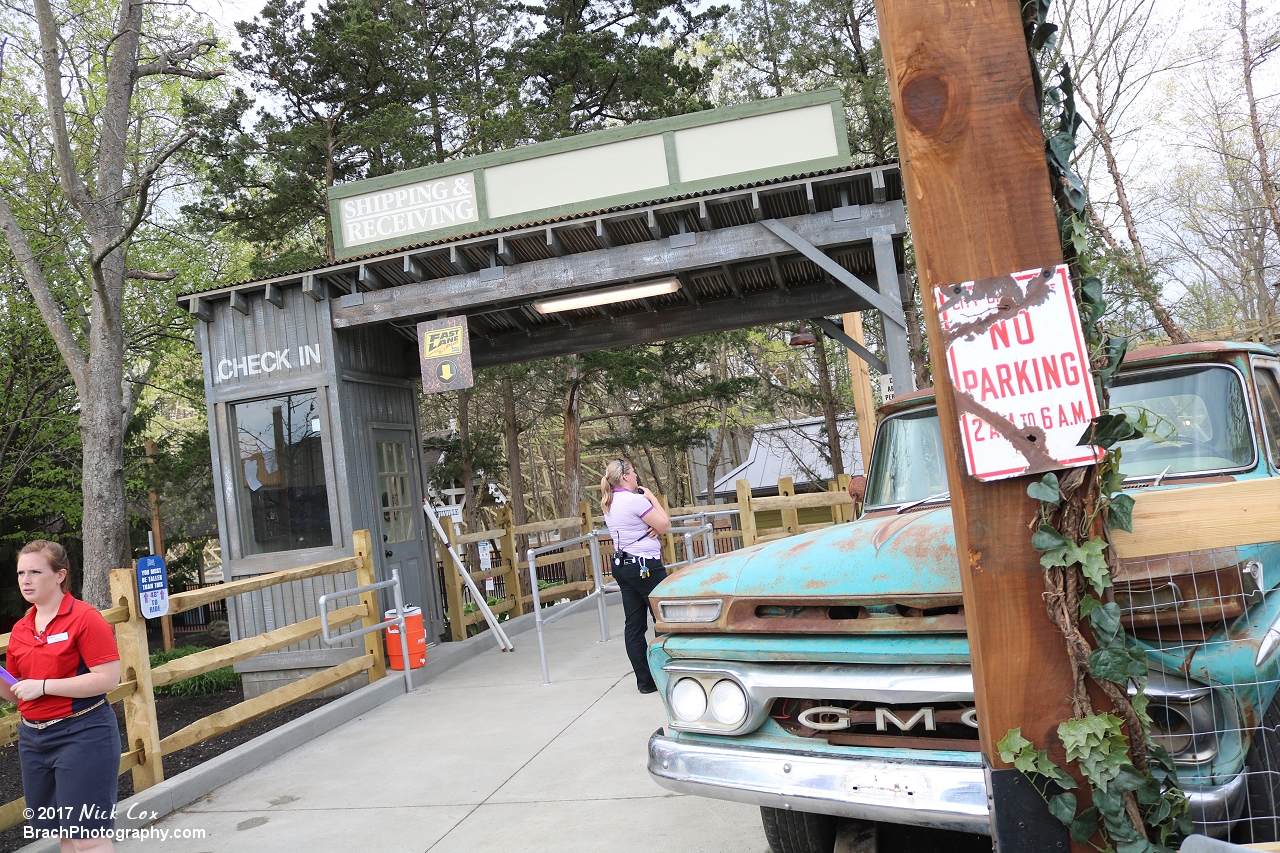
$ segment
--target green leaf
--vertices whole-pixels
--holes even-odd
[[[1016,755],[1029,747],[1033,747],[1032,743],[1021,735],[1020,728],[1009,729],[1007,735],[996,744],[1001,760],[1008,763],[1012,763]]]
[[[1157,849],[1145,838],[1137,838],[1130,841],[1117,844],[1116,849],[1117,853],[1148,853]]]
[[[1046,552],[1061,548],[1069,544],[1065,538],[1056,530],[1047,524],[1042,524],[1032,538],[1032,547],[1039,551]]]
[[[1143,774],[1139,773],[1132,764],[1125,764],[1120,767],[1119,774],[1108,784],[1108,790],[1123,793],[1139,790],[1148,784],[1149,778]]]
[[[1080,614],[1081,618],[1088,618],[1093,610],[1101,605],[1100,601],[1091,595],[1086,594],[1082,598],[1080,604]]]
[[[1079,445],[1092,445],[1108,448],[1118,442],[1130,439],[1140,434],[1124,413],[1105,413],[1093,419],[1089,424],[1079,441]]]
[[[1145,656],[1141,649],[1124,649],[1115,647],[1098,649],[1091,654],[1089,659],[1091,675],[1098,679],[1111,681],[1120,684],[1126,684],[1129,678],[1146,676],[1149,672]]]
[[[1082,281],[1081,290],[1082,297],[1087,301],[1095,304],[1103,301],[1104,296],[1103,285],[1100,279],[1095,276],[1086,276]]]
[[[1114,602],[1109,602],[1091,608],[1089,617],[1098,642],[1101,647],[1124,647],[1124,637],[1123,628],[1120,621],[1120,607]]]
[[[1031,483],[1026,490],[1029,497],[1057,506],[1061,500],[1058,480],[1055,474],[1047,472],[1041,480]]]
[[[1082,845],[1087,844],[1092,836],[1098,831],[1100,824],[1100,815],[1097,806],[1091,806],[1080,814],[1071,824],[1070,832],[1073,840],[1078,844]]]
[[[1076,796],[1071,793],[1063,793],[1050,798],[1048,802],[1048,807],[1051,814],[1067,826],[1071,826],[1075,817],[1077,802]]]
[[[1101,595],[1104,590],[1112,585],[1105,557],[1103,553],[1107,546],[1105,540],[1100,537],[1096,537],[1076,548],[1076,561],[1080,563],[1083,573],[1093,586],[1096,592]]]
[[[1111,528],[1132,532],[1132,514],[1135,503],[1133,496],[1125,494],[1117,494],[1111,498],[1108,510],[1108,524]]]

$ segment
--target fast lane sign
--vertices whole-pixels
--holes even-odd
[[[953,383],[968,473],[979,480],[989,481],[1089,464],[1101,458],[1102,449],[1076,444],[1098,410],[1087,353],[1065,264],[1054,268],[1038,269],[935,288],[949,375]]]
[[[470,388],[474,383],[470,353],[467,319],[463,316],[419,323],[417,327],[417,335],[424,392],[429,394]]]

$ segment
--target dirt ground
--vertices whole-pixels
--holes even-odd
[[[164,757],[163,761],[166,778],[196,766],[232,748],[326,704],[331,699],[314,699],[303,701],[242,726],[232,731]],[[162,738],[206,716],[229,707],[243,700],[241,688],[229,691],[195,696],[157,696],[156,700],[159,731]],[[22,785],[17,743],[0,748],[0,804],[22,797]],[[22,825],[0,833],[0,853],[10,853],[30,842],[23,838]],[[118,790],[119,800],[133,795],[132,775],[128,772],[120,776]],[[124,741],[124,723],[120,704],[114,707]]]

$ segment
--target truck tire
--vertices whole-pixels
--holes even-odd
[[[772,853],[833,853],[837,829],[837,818],[830,816],[761,806],[762,821],[766,838]]]
[[[1248,810],[1245,821],[1232,834],[1253,843],[1280,840],[1280,696],[1277,696],[1267,709],[1258,728],[1254,730],[1245,765],[1248,796]]]

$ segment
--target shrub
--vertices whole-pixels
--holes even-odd
[[[215,670],[154,689],[155,695],[193,695],[214,693],[237,688],[241,683],[241,677],[229,665]],[[166,651],[158,651],[150,656],[150,666],[154,668],[170,661],[206,650],[203,646],[182,646]]]

